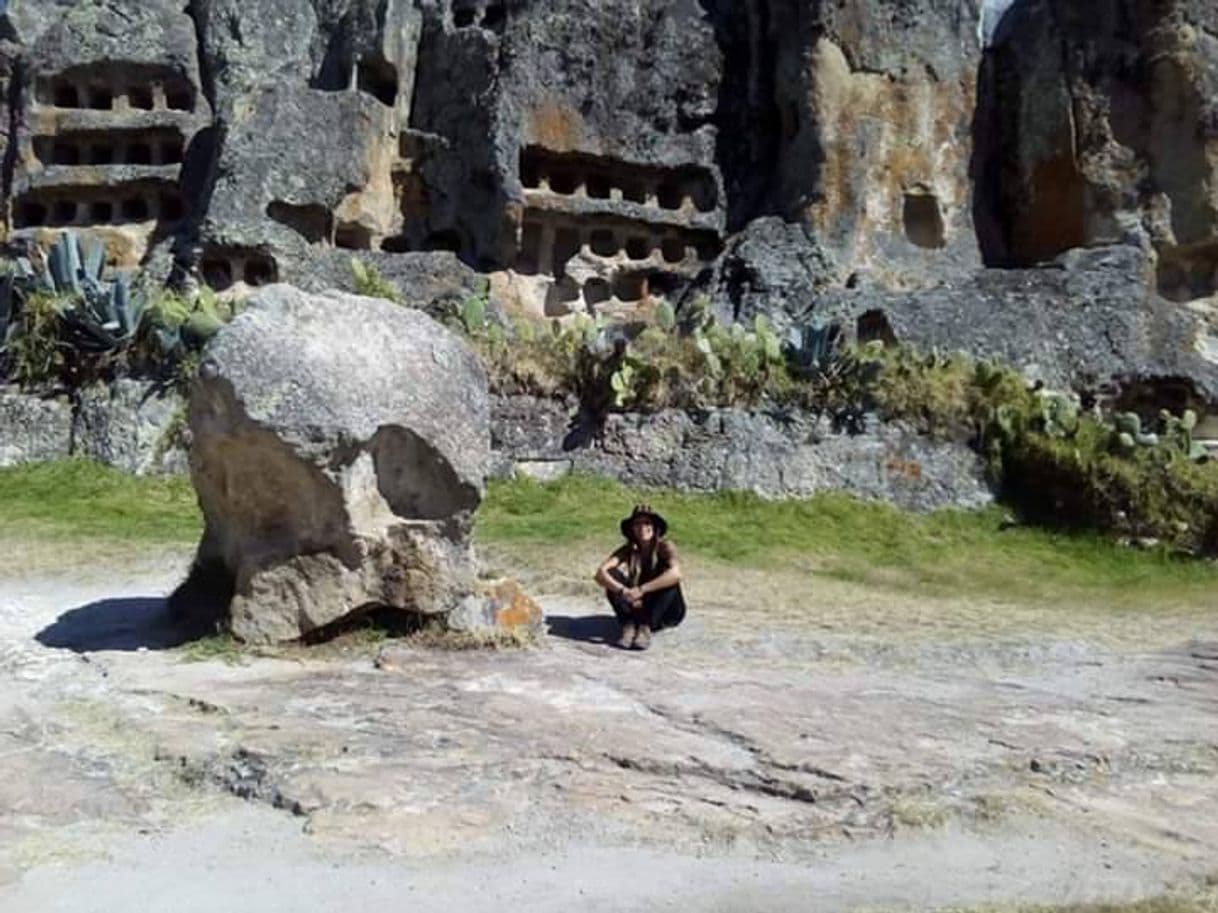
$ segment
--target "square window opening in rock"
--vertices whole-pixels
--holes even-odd
[[[166,92],[166,106],[171,110],[189,111],[193,109],[193,93],[188,87],[182,86],[167,87]]]
[[[904,198],[903,217],[904,228],[907,239],[916,246],[927,249],[939,249],[945,246],[945,226],[937,197],[927,193],[906,193]]]
[[[571,313],[574,305],[580,298],[580,288],[574,281],[569,278],[564,277],[553,284],[547,291],[543,307],[545,317],[561,317]]]
[[[207,286],[218,291],[229,288],[233,283],[233,266],[228,260],[219,258],[210,258],[203,261],[201,267],[202,278]]]
[[[396,68],[384,61],[361,61],[358,68],[357,80],[359,89],[373,96],[384,105],[391,107],[396,103],[398,91],[398,80]]]
[[[639,204],[645,204],[647,201],[647,189],[642,183],[629,181],[625,181],[621,183],[621,192],[623,200],[629,202]]]
[[[627,274],[616,277],[613,286],[613,295],[622,302],[637,302],[642,300],[646,297],[647,287],[647,280],[644,275],[634,274]]]
[[[74,201],[68,200],[59,200],[54,203],[52,209],[52,224],[61,225],[68,225],[72,224],[76,221],[77,213],[77,205]]]
[[[589,175],[586,181],[586,189],[588,197],[595,199],[610,199],[612,186],[611,182],[607,176],[601,175]]]
[[[146,143],[132,143],[127,147],[126,154],[126,161],[129,164],[142,165],[152,165],[152,147]]]
[[[589,308],[609,301],[612,297],[612,290],[608,281],[598,278],[594,278],[587,281],[584,285],[583,293],[585,302]]]
[[[463,7],[453,10],[454,26],[459,29],[470,27],[475,24],[477,13],[476,7]]]
[[[150,216],[148,203],[142,197],[133,197],[123,201],[121,205],[121,213],[124,221],[138,222],[147,220]]]
[[[184,154],[183,141],[181,137],[177,137],[173,139],[165,141],[160,144],[160,148],[161,164],[181,164],[184,159]]]
[[[95,201],[89,207],[90,221],[94,224],[105,224],[109,223],[113,220],[114,212],[114,208],[112,203],[108,201]]]
[[[709,179],[697,178],[689,180],[684,189],[696,208],[699,212],[708,213],[715,209],[717,195],[713,184]]]
[[[399,235],[386,238],[381,242],[381,251],[391,253],[406,253],[412,250],[409,238],[404,235]]]
[[[539,187],[541,182],[541,170],[538,162],[531,156],[523,153],[520,158],[520,181],[523,188],[530,189],[535,189]]]
[[[108,88],[99,86],[88,89],[88,108],[95,110],[112,110],[114,106],[114,96]]]
[[[27,201],[21,203],[17,208],[17,227],[22,228],[43,226],[48,224],[48,211],[45,205],[37,202]]]
[[[90,148],[90,163],[96,165],[108,165],[114,163],[114,148],[108,145],[95,145]]]
[[[661,244],[661,248],[662,256],[665,262],[676,264],[684,261],[687,255],[687,248],[684,240],[677,238],[665,238]]]
[[[582,247],[578,231],[572,228],[561,228],[556,231],[552,259],[555,274],[560,275],[564,272],[567,262],[579,253]]]
[[[262,258],[254,258],[247,261],[244,266],[243,277],[245,284],[254,287],[270,284],[275,281],[276,269],[273,262]]]
[[[575,195],[580,187],[580,177],[572,171],[561,170],[551,174],[549,183],[551,191],[561,195]]]
[[[80,149],[74,144],[66,142],[61,142],[54,145],[51,154],[51,160],[53,164],[61,165],[74,166],[79,165],[81,160]]]
[[[615,233],[607,229],[597,229],[590,234],[590,248],[593,254],[603,257],[612,257],[620,254],[620,248]]]
[[[627,239],[625,247],[629,259],[637,261],[648,259],[651,253],[652,247],[648,238],[635,236]]]
[[[722,248],[718,239],[713,237],[704,237],[695,242],[695,252],[698,260],[704,263],[708,263],[715,260],[720,254]]]
[[[369,229],[356,223],[342,223],[336,227],[334,243],[336,247],[351,250],[370,250],[372,246],[372,234]]]
[[[129,107],[138,110],[152,110],[154,107],[154,98],[153,93],[150,87],[142,86],[133,86],[128,89],[127,97]]]
[[[658,203],[661,208],[668,210],[678,210],[682,208],[685,198],[682,189],[674,183],[666,183],[661,185],[658,191],[657,196]]]
[[[55,107],[75,109],[81,107],[79,90],[75,86],[69,83],[60,82],[56,84],[53,95],[53,102]]]

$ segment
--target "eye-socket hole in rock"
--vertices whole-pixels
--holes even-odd
[[[580,300],[580,288],[570,277],[563,277],[554,283],[547,291],[544,306],[544,314],[548,317],[560,317],[572,313],[573,305]]]
[[[52,224],[61,225],[68,225],[75,222],[77,214],[77,205],[74,201],[68,200],[58,200],[53,204],[51,220],[52,218]]]
[[[97,144],[90,147],[90,163],[96,165],[108,165],[114,163],[114,147],[104,144]]]
[[[495,31],[501,31],[505,24],[506,18],[506,10],[503,4],[491,3],[484,11],[481,23],[483,28]]]
[[[154,107],[154,97],[151,88],[144,86],[133,86],[128,89],[127,96],[129,107],[139,110],[152,110]]]
[[[477,11],[476,7],[462,7],[453,10],[454,26],[459,29],[466,28],[473,25],[476,21]]]
[[[81,107],[79,91],[74,85],[64,82],[56,82],[53,93],[53,103],[55,107],[73,109]]]
[[[594,254],[604,257],[616,256],[620,251],[616,237],[613,231],[606,229],[598,229],[591,232],[589,239],[590,249]]]
[[[17,210],[16,223],[18,228],[42,226],[48,224],[48,210],[44,204],[32,201],[24,201],[18,205]]]
[[[906,192],[904,197],[903,216],[904,229],[907,239],[915,245],[927,249],[939,249],[945,246],[945,228],[938,198],[931,193],[920,192]]]
[[[663,258],[666,262],[675,264],[684,261],[687,255],[687,248],[683,239],[670,237],[662,240],[661,245],[661,250]]]
[[[657,200],[660,207],[667,210],[678,210],[682,208],[684,201],[684,195],[681,188],[677,184],[667,182],[661,185],[657,193]]]
[[[159,217],[163,220],[169,222],[177,222],[184,218],[186,213],[185,201],[179,196],[171,193],[164,193],[159,196]]]
[[[80,151],[78,147],[69,143],[55,143],[51,151],[50,159],[53,164],[62,165],[75,166],[80,164]]]
[[[549,184],[551,192],[563,195],[574,195],[580,187],[580,177],[573,172],[564,170],[557,170],[550,175]]]
[[[612,296],[612,290],[610,284],[605,279],[593,278],[584,283],[583,294],[585,302],[589,308],[609,301]]]
[[[540,263],[542,240],[542,233],[541,226],[534,223],[526,223],[522,228],[521,242],[516,267],[517,271],[525,275],[536,275],[540,269]]]
[[[201,272],[204,282],[213,289],[218,291],[230,288],[234,281],[233,266],[226,258],[205,258],[201,265]]]
[[[183,140],[180,136],[162,143],[160,146],[161,164],[181,164],[184,159],[184,153]]]
[[[351,250],[370,250],[372,246],[372,232],[367,228],[357,223],[348,223],[338,224],[335,231],[335,238],[334,242],[336,247]]]
[[[146,143],[131,143],[126,150],[126,161],[128,164],[145,165],[152,165],[152,147]]]
[[[639,204],[645,204],[647,201],[647,189],[641,182],[627,180],[619,182],[623,201]]]
[[[396,426],[383,426],[376,433],[369,444],[379,492],[396,516],[414,520],[440,520],[477,507],[479,499],[477,491],[462,483],[448,460],[430,444],[410,430]]]
[[[124,220],[129,221],[144,221],[148,219],[150,215],[148,203],[143,198],[137,197],[133,197],[125,200],[121,203],[121,214]]]
[[[555,232],[555,236],[552,259],[553,266],[556,275],[562,274],[565,269],[567,262],[579,253],[581,249],[581,243],[578,231],[572,228],[560,228]]]
[[[462,247],[461,237],[457,231],[449,229],[433,232],[425,239],[423,247],[428,251],[447,251],[460,254]]]
[[[114,209],[113,204],[109,201],[96,201],[91,204],[89,213],[91,222],[95,224],[105,224],[111,222],[114,216]]]
[[[167,86],[165,91],[166,105],[169,110],[189,111],[193,109],[193,91],[187,86],[178,85],[174,86]]]
[[[286,203],[282,201],[273,201],[265,208],[268,217],[292,229],[312,245],[330,241],[332,227],[331,213],[328,208],[319,204],[310,204],[298,205]]]
[[[586,179],[585,187],[588,197],[596,199],[610,199],[612,186],[610,180],[605,175],[589,175]]]
[[[95,110],[112,110],[114,106],[114,96],[108,88],[100,86],[95,86],[88,89],[88,108]]]
[[[647,295],[647,276],[639,274],[623,274],[616,277],[613,284],[613,296],[623,302],[637,302],[643,300]]]
[[[358,67],[357,80],[359,89],[371,95],[383,104],[391,107],[396,103],[398,90],[398,77],[396,68],[386,61],[380,60],[362,61]]]
[[[878,308],[866,312],[858,317],[856,324],[857,343],[864,344],[875,341],[881,341],[887,348],[898,345],[898,340],[884,312]]]
[[[626,252],[629,259],[637,261],[648,259],[651,253],[651,246],[649,240],[644,237],[635,236],[627,239],[625,247]]]
[[[277,268],[273,261],[260,257],[252,257],[245,262],[243,273],[243,280],[248,286],[255,287],[270,284],[276,282]]]
[[[707,178],[696,178],[687,181],[684,190],[698,211],[704,213],[713,211],[716,204],[716,192],[714,186]]]

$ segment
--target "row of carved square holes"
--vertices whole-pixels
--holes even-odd
[[[240,274],[245,284],[252,287],[270,284],[277,280],[277,266],[273,260],[261,255],[255,255],[247,258],[235,257],[211,256],[204,259],[201,266],[201,272],[204,282],[218,292],[228,288],[234,283],[236,275]]]
[[[184,151],[182,137],[175,137],[157,142],[149,141],[133,141],[128,143],[72,141],[65,138],[37,137],[34,142],[35,155],[43,164],[72,166],[121,164],[144,165],[182,164]]]
[[[602,278],[593,278],[586,281],[581,288],[569,279],[560,280],[555,286],[555,299],[563,304],[575,301],[582,297],[586,305],[590,308],[610,301],[615,298],[624,303],[634,303],[644,299],[648,292],[648,276],[640,274],[624,274],[615,278],[612,283]]]
[[[186,111],[193,110],[193,93],[188,85],[166,87],[158,83],[151,86],[137,86],[126,89],[125,93],[116,91],[104,85],[81,86],[65,80],[56,80],[44,95],[54,107],[69,109],[115,110],[117,101],[124,100],[128,109],[149,111],[163,109]]]
[[[117,202],[110,200],[96,200],[87,203],[66,199],[61,199],[44,202],[33,200],[22,201],[17,208],[16,228],[51,226],[118,224],[144,222],[154,217],[161,221],[177,222],[186,216],[186,207],[182,198],[174,194],[162,193],[154,201],[142,196],[129,197]]]
[[[588,234],[587,247],[592,254],[602,257],[616,257],[624,251],[631,261],[643,261],[649,259],[656,248],[655,239],[639,236],[629,236],[622,246],[616,233],[608,229],[595,229]],[[561,274],[568,260],[580,253],[584,246],[578,230],[574,228],[558,228],[555,233],[552,251],[552,265],[556,275]],[[541,226],[525,225],[518,270],[527,274],[536,273],[540,267],[540,249],[542,242]],[[690,257],[691,247],[683,238],[667,237],[660,240],[659,247],[663,261],[672,264],[680,264]],[[715,254],[706,244],[692,246],[693,253],[699,260],[706,261],[714,259]]]
[[[691,184],[687,186],[671,181],[663,182],[653,189],[646,187],[642,181],[623,180],[617,187],[611,177],[602,173],[580,174],[567,168],[559,169],[547,174],[539,168],[526,166],[521,173],[522,186],[528,189],[540,189],[564,196],[584,196],[592,199],[619,200],[657,207],[677,212],[690,203],[701,212],[711,212],[714,207],[713,195],[704,188]]]

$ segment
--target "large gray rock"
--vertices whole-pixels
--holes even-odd
[[[111,384],[96,384],[80,391],[74,431],[73,453],[137,474],[179,473],[188,470],[185,436],[185,401],[177,393],[159,388],[151,382],[120,378]]]
[[[72,405],[66,398],[46,398],[0,387],[0,468],[18,464],[67,458],[71,454],[73,414]]]
[[[217,575],[233,590],[229,614],[232,631],[246,641],[271,642],[294,640],[370,607],[390,607],[422,615],[452,611],[473,590],[474,562],[470,539],[473,515],[480,502],[489,454],[489,415],[485,374],[476,357],[460,339],[421,313],[383,301],[336,293],[315,296],[278,284],[259,291],[245,311],[209,345],[190,404],[191,471],[206,523],[193,577]]]

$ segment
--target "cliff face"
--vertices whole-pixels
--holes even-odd
[[[1218,281],[1218,10],[1206,0],[357,0],[116,0],[10,0],[0,19],[0,136],[4,136],[5,229],[10,242],[40,240],[67,224],[105,235],[114,264],[203,279],[220,288],[285,279],[308,287],[344,281],[353,253],[411,285],[488,273],[499,302],[538,315],[645,312],[660,297],[679,303],[705,291],[725,315],[768,311],[781,322],[819,307],[854,317],[878,309],[908,324],[930,289],[1023,288],[1044,320],[1060,294],[1062,274],[1113,260],[1076,257],[1048,273],[1034,268],[1078,248],[1129,245],[1144,259],[1106,300],[1129,299],[1130,349],[1093,339],[1068,341],[1078,352],[1100,344],[1125,374],[1188,374],[1211,396],[1206,326],[1161,308],[1212,296]],[[961,344],[978,323],[1002,318],[1005,290],[984,307],[915,322],[914,341]],[[1076,368],[1054,362],[1044,372],[1053,379],[1083,382]],[[986,268],[1021,269],[1019,282],[986,278]]]

